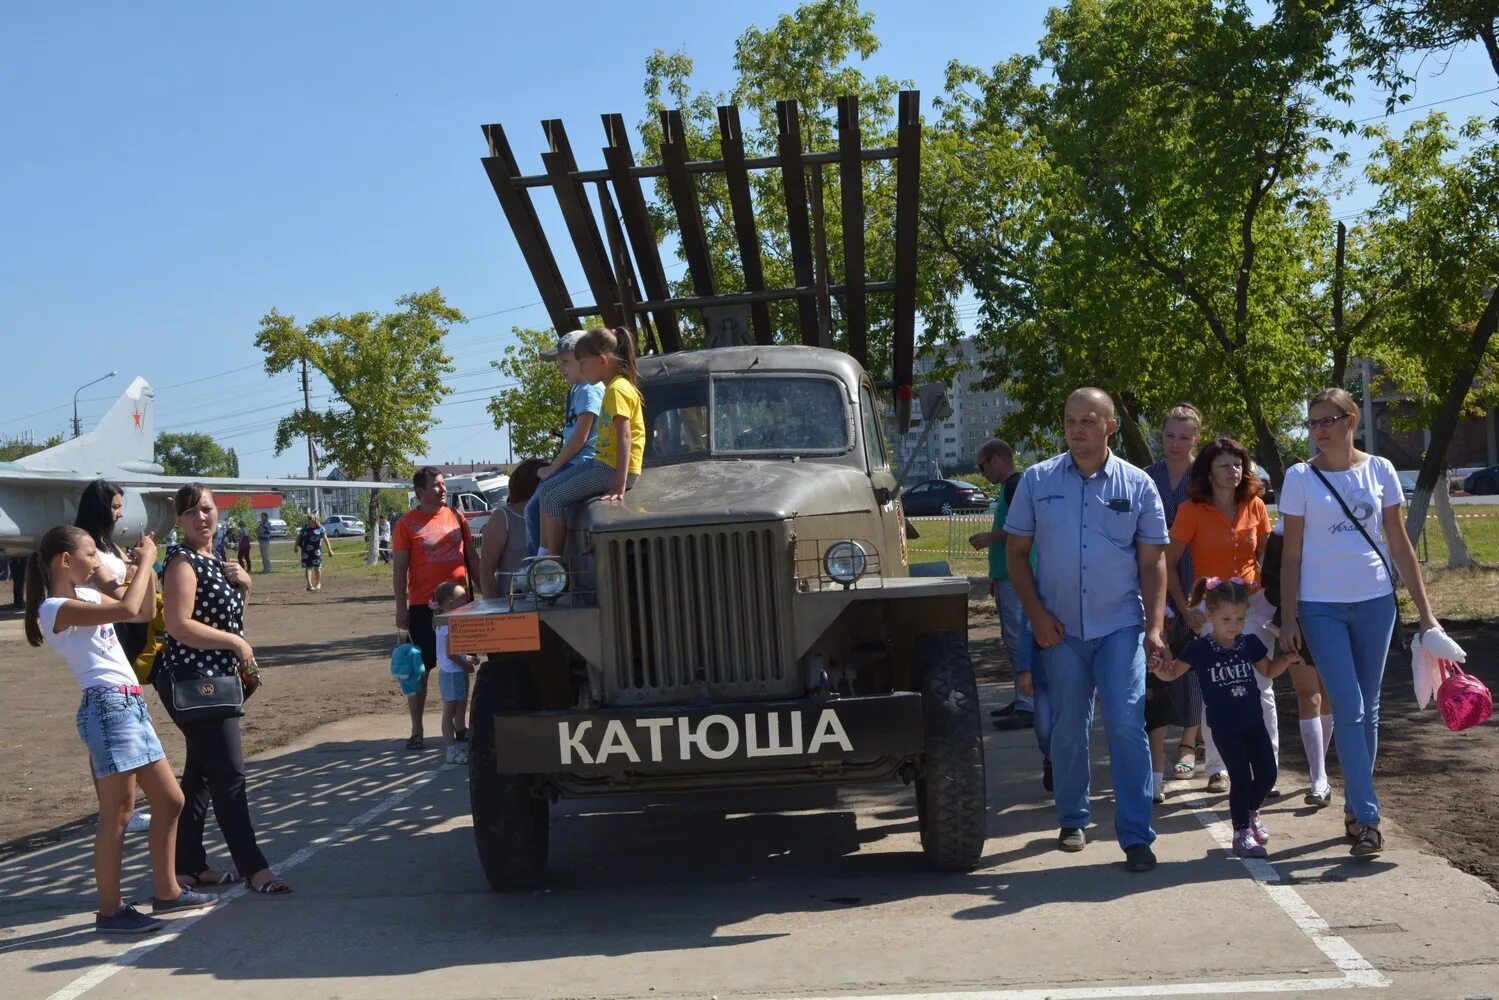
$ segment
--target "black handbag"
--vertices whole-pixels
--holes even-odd
[[[240,678],[236,673],[226,676],[205,676],[174,680],[171,685],[172,706],[171,714],[176,722],[214,721],[244,715],[244,689]]]

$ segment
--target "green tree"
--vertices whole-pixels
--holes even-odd
[[[1461,418],[1499,405],[1499,345],[1493,340],[1499,308],[1495,277],[1499,271],[1499,143],[1476,117],[1454,132],[1438,112],[1411,126],[1400,140],[1385,135],[1366,171],[1381,193],[1368,221],[1371,239],[1382,250],[1378,262],[1391,291],[1370,353],[1397,389],[1415,402],[1414,422],[1432,433],[1407,516],[1413,538],[1423,525],[1432,489],[1443,480],[1447,450]],[[1455,155],[1461,143],[1471,144],[1461,155]]]
[[[295,535],[305,520],[305,515],[292,499],[285,498],[281,507],[280,514],[281,519],[287,524],[289,535]]]
[[[0,461],[12,462],[27,456],[50,448],[62,443],[63,439],[61,435],[54,435],[40,442],[28,437],[24,437],[17,435],[0,441]]]
[[[227,476],[236,477],[240,476],[240,469],[239,460],[234,448],[230,447],[227,451],[226,456],[226,465],[228,469]]]
[[[1436,489],[1438,513],[1455,565],[1464,561],[1460,530],[1438,485],[1446,464],[1446,452],[1460,417],[1473,403],[1474,386],[1492,386],[1491,344],[1499,318],[1499,272],[1485,259],[1486,272],[1467,269],[1487,256],[1481,251],[1471,255],[1458,233],[1476,236],[1480,248],[1492,245],[1494,226],[1490,198],[1492,144],[1498,118],[1489,122],[1487,134],[1473,121],[1462,130],[1463,139],[1487,144],[1455,165],[1450,162],[1451,140],[1419,126],[1406,136],[1406,148],[1398,151],[1386,141],[1382,151],[1388,179],[1376,215],[1376,227],[1393,240],[1402,238],[1454,256],[1422,262],[1415,247],[1387,244],[1396,275],[1420,274],[1412,286],[1402,285],[1391,327],[1416,332],[1409,354],[1387,341],[1381,358],[1398,383],[1410,384],[1412,374],[1429,367],[1446,374],[1448,381],[1427,383],[1413,392],[1431,423],[1431,435],[1408,515],[1407,530],[1414,536],[1423,525],[1428,503]],[[1463,0],[1347,0],[1340,4],[1354,67],[1365,69],[1387,93],[1387,111],[1409,102],[1415,77],[1412,65],[1435,55],[1440,63],[1470,42],[1480,43],[1499,79],[1499,10],[1492,3]],[[1430,188],[1430,181],[1442,171],[1459,173],[1458,189],[1473,198],[1471,218]],[[1442,219],[1457,226],[1452,243],[1425,227]],[[1438,402],[1426,386],[1447,386]],[[1398,218],[1405,203],[1417,205],[1405,220]],[[1472,221],[1489,212],[1475,234]],[[1466,281],[1453,281],[1456,273],[1466,273]]]
[[[200,477],[217,477],[234,475],[225,449],[206,433],[194,432],[178,433],[158,432],[154,446],[155,461],[160,464],[168,475]]]
[[[1055,425],[1065,389],[1089,382],[1109,390],[1119,408],[1126,452],[1136,462],[1150,453],[1142,431],[1182,396],[1200,402],[1214,427],[1253,440],[1259,460],[1278,483],[1283,466],[1276,438],[1291,420],[1322,359],[1307,314],[1323,281],[1330,221],[1315,165],[1331,149],[1318,101],[1342,96],[1348,84],[1330,55],[1331,25],[1304,11],[1256,21],[1248,3],[1201,0],[1077,0],[1050,12],[1038,55],[1002,63],[990,74],[953,66],[924,188],[933,200],[922,209],[927,233],[958,265],[942,277],[949,302],[967,287],[981,300],[980,331],[990,383],[1004,384],[1025,407],[1004,426],[1008,435]],[[1037,83],[1041,66],[1049,65],[1051,80]]]
[[[253,531],[253,526],[258,519],[248,496],[242,494],[235,496],[227,515],[241,528],[247,528]]]
[[[411,507],[406,490],[392,489],[378,490],[378,511],[381,517],[387,517],[390,513],[403,514]]]
[[[1411,85],[1415,80],[1409,61],[1434,54],[1449,55],[1466,44],[1480,42],[1494,71],[1499,78],[1499,8],[1483,0],[1345,0],[1340,5],[1355,65],[1367,69],[1377,84],[1388,91],[1387,111],[1411,100]]]
[[[336,465],[354,477],[366,472],[375,481],[410,470],[409,455],[420,455],[427,450],[426,434],[436,421],[432,408],[450,391],[441,378],[454,368],[442,345],[449,327],[465,320],[461,312],[446,303],[439,289],[399,297],[397,311],[382,314],[364,311],[316,318],[304,327],[273,309],[262,318],[255,342],[266,354],[265,369],[269,375],[286,372],[305,361],[324,375],[336,398],[335,405],[322,412],[302,408],[280,419],[274,444],[279,455],[298,438],[309,434],[320,443],[320,463],[325,467]],[[375,535],[371,532],[367,558],[371,565],[377,558]],[[377,493],[370,492],[368,520],[376,518]]]
[[[553,331],[516,327],[512,330],[517,342],[506,347],[503,358],[491,363],[509,383],[490,399],[487,408],[497,429],[509,427],[512,453],[516,461],[532,457],[550,459],[560,446],[560,433],[565,423],[568,388],[555,363],[541,357],[542,352],[555,349],[557,341]]]

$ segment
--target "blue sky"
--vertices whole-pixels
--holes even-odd
[[[157,429],[207,431],[238,450],[245,475],[305,473],[305,451],[272,452],[273,421],[301,401],[294,376],[266,377],[253,338],[259,317],[273,306],[304,320],[326,313],[392,308],[397,295],[437,286],[474,320],[447,338],[457,369],[427,458],[438,461],[504,460],[507,443],[489,423],[483,404],[499,379],[487,363],[500,355],[513,324],[545,326],[545,313],[479,163],[482,122],[504,123],[523,169],[540,171],[542,118],[562,117],[583,166],[601,165],[598,114],[617,110],[632,124],[642,117],[644,62],[654,48],[684,49],[696,59],[699,87],[728,87],[734,40],[748,24],[767,25],[793,3],[707,4],[694,0],[623,4],[585,2],[562,5],[495,3],[38,4],[8,7],[0,40],[0,131],[10,152],[0,162],[0,301],[4,301],[6,386],[0,408],[0,437],[29,432],[39,438],[66,429],[74,389],[113,368],[121,376],[84,392],[80,415],[89,427],[136,373],[158,386]],[[951,57],[985,66],[1036,43],[1047,4],[973,0],[915,3],[869,2],[883,46],[865,69],[915,81],[928,110]],[[1478,51],[1469,51],[1419,86],[1416,104],[1492,88],[1495,79]],[[1494,93],[1443,105],[1453,116],[1491,112]],[[1364,115],[1383,111],[1371,89],[1358,106]],[[1346,204],[1362,208],[1371,196],[1354,192]],[[560,252],[573,288],[582,282]]]

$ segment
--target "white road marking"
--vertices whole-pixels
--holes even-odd
[[[1281,884],[1279,875],[1267,859],[1236,859],[1296,926],[1344,974],[1339,977],[1250,980],[1201,983],[1098,987],[1050,987],[908,994],[808,997],[796,1000],[1109,1000],[1113,998],[1230,995],[1378,988],[1392,986],[1392,982],[1361,956],[1345,939],[1331,933],[1328,923],[1291,887]],[[1232,851],[1232,829],[1229,821],[1206,804],[1199,792],[1180,793],[1201,825],[1225,851]]]
[[[248,892],[247,886],[242,884],[221,894],[219,903],[215,907],[171,920],[170,926],[104,964],[97,966],[51,995],[47,1000],[76,1000],[121,970],[133,965],[150,952],[182,936],[187,930],[230,900]],[[306,846],[270,867],[280,874],[298,866],[333,844],[376,819],[423,788],[448,768],[427,771],[349,822],[313,840]]]
[[[1250,980],[1196,983],[1118,986],[1050,987],[908,994],[805,997],[797,1000],[1109,1000],[1134,997],[1222,996],[1287,992],[1307,992],[1390,987],[1393,982],[1376,969],[1344,939],[1331,933],[1329,924],[1292,888],[1282,884],[1272,864],[1263,859],[1236,859],[1282,911],[1343,974],[1337,977]],[[209,910],[175,920],[171,928],[86,973],[46,1000],[75,1000],[156,948],[181,936],[186,930],[213,911]],[[370,822],[424,787],[439,774],[455,769],[443,765],[419,777],[352,821],[320,837],[272,868],[287,871]],[[1203,828],[1223,849],[1232,851],[1232,831],[1228,821],[1194,792],[1180,793]],[[245,893],[243,884],[224,894],[226,900]]]
[[[1291,887],[1281,884],[1279,874],[1267,859],[1238,859],[1253,878],[1317,948],[1327,955],[1347,978],[1359,980],[1358,986],[1382,987],[1391,985],[1390,980],[1382,975],[1343,938],[1331,933],[1328,923]],[[1232,828],[1228,820],[1204,804],[1200,793],[1193,791],[1186,795],[1192,806],[1194,816],[1221,847],[1231,852],[1233,836]]]

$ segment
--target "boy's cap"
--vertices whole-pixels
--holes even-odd
[[[553,360],[563,354],[573,352],[578,344],[586,335],[586,331],[580,330],[575,330],[560,336],[556,349],[542,352],[540,357],[545,360]]]

